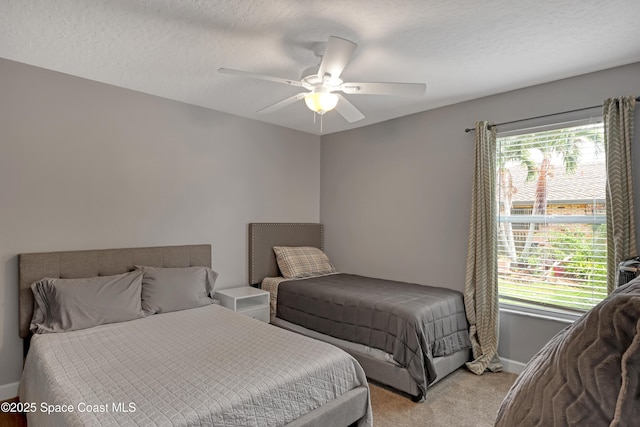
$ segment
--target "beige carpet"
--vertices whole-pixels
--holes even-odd
[[[372,404],[374,420],[374,427],[389,427],[412,426],[449,427],[453,426],[468,427],[493,426],[497,411],[502,400],[518,375],[507,373],[495,373],[487,372],[480,377],[470,372],[465,368],[461,368],[445,378],[428,390],[426,401],[419,403],[414,403],[407,397],[380,385],[370,383]]]

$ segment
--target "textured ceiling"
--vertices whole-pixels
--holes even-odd
[[[302,70],[318,62],[310,46],[333,35],[359,43],[352,59],[342,75],[346,81],[426,82],[427,94],[418,98],[365,95],[345,95],[367,118],[351,125],[334,111],[324,115],[323,133],[335,132],[483,96],[640,61],[640,0],[412,0],[331,1],[287,0],[0,0],[0,57],[151,94],[312,133],[320,134],[320,127],[302,101],[270,114],[259,114],[255,111],[300,91],[295,87],[216,73],[220,66],[299,80]]]

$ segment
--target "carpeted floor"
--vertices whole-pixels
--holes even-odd
[[[428,390],[426,401],[419,403],[414,403],[407,397],[378,384],[370,383],[372,404],[375,427],[425,426],[434,427],[469,427],[493,426],[497,411],[502,400],[518,375],[509,373],[495,373],[487,372],[480,377],[461,367]]]

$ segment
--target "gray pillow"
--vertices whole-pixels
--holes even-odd
[[[30,328],[33,333],[51,333],[78,330],[109,323],[122,322],[142,317],[141,304],[142,274],[139,270],[118,275],[71,279],[47,278],[34,282],[31,286],[35,302],[34,313]]]
[[[143,266],[135,266],[144,273],[142,281],[142,308],[145,315],[175,311],[199,307],[214,303],[210,297],[218,274],[210,268],[204,267],[166,268]]]

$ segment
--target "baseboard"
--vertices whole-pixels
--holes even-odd
[[[526,363],[516,361],[508,359],[503,358],[501,357],[500,359],[503,366],[504,371],[507,372],[512,373],[519,374],[523,371],[525,366],[526,366]]]
[[[12,383],[1,385],[0,386],[0,401],[2,401],[14,398],[18,396],[19,381],[14,383]]]

